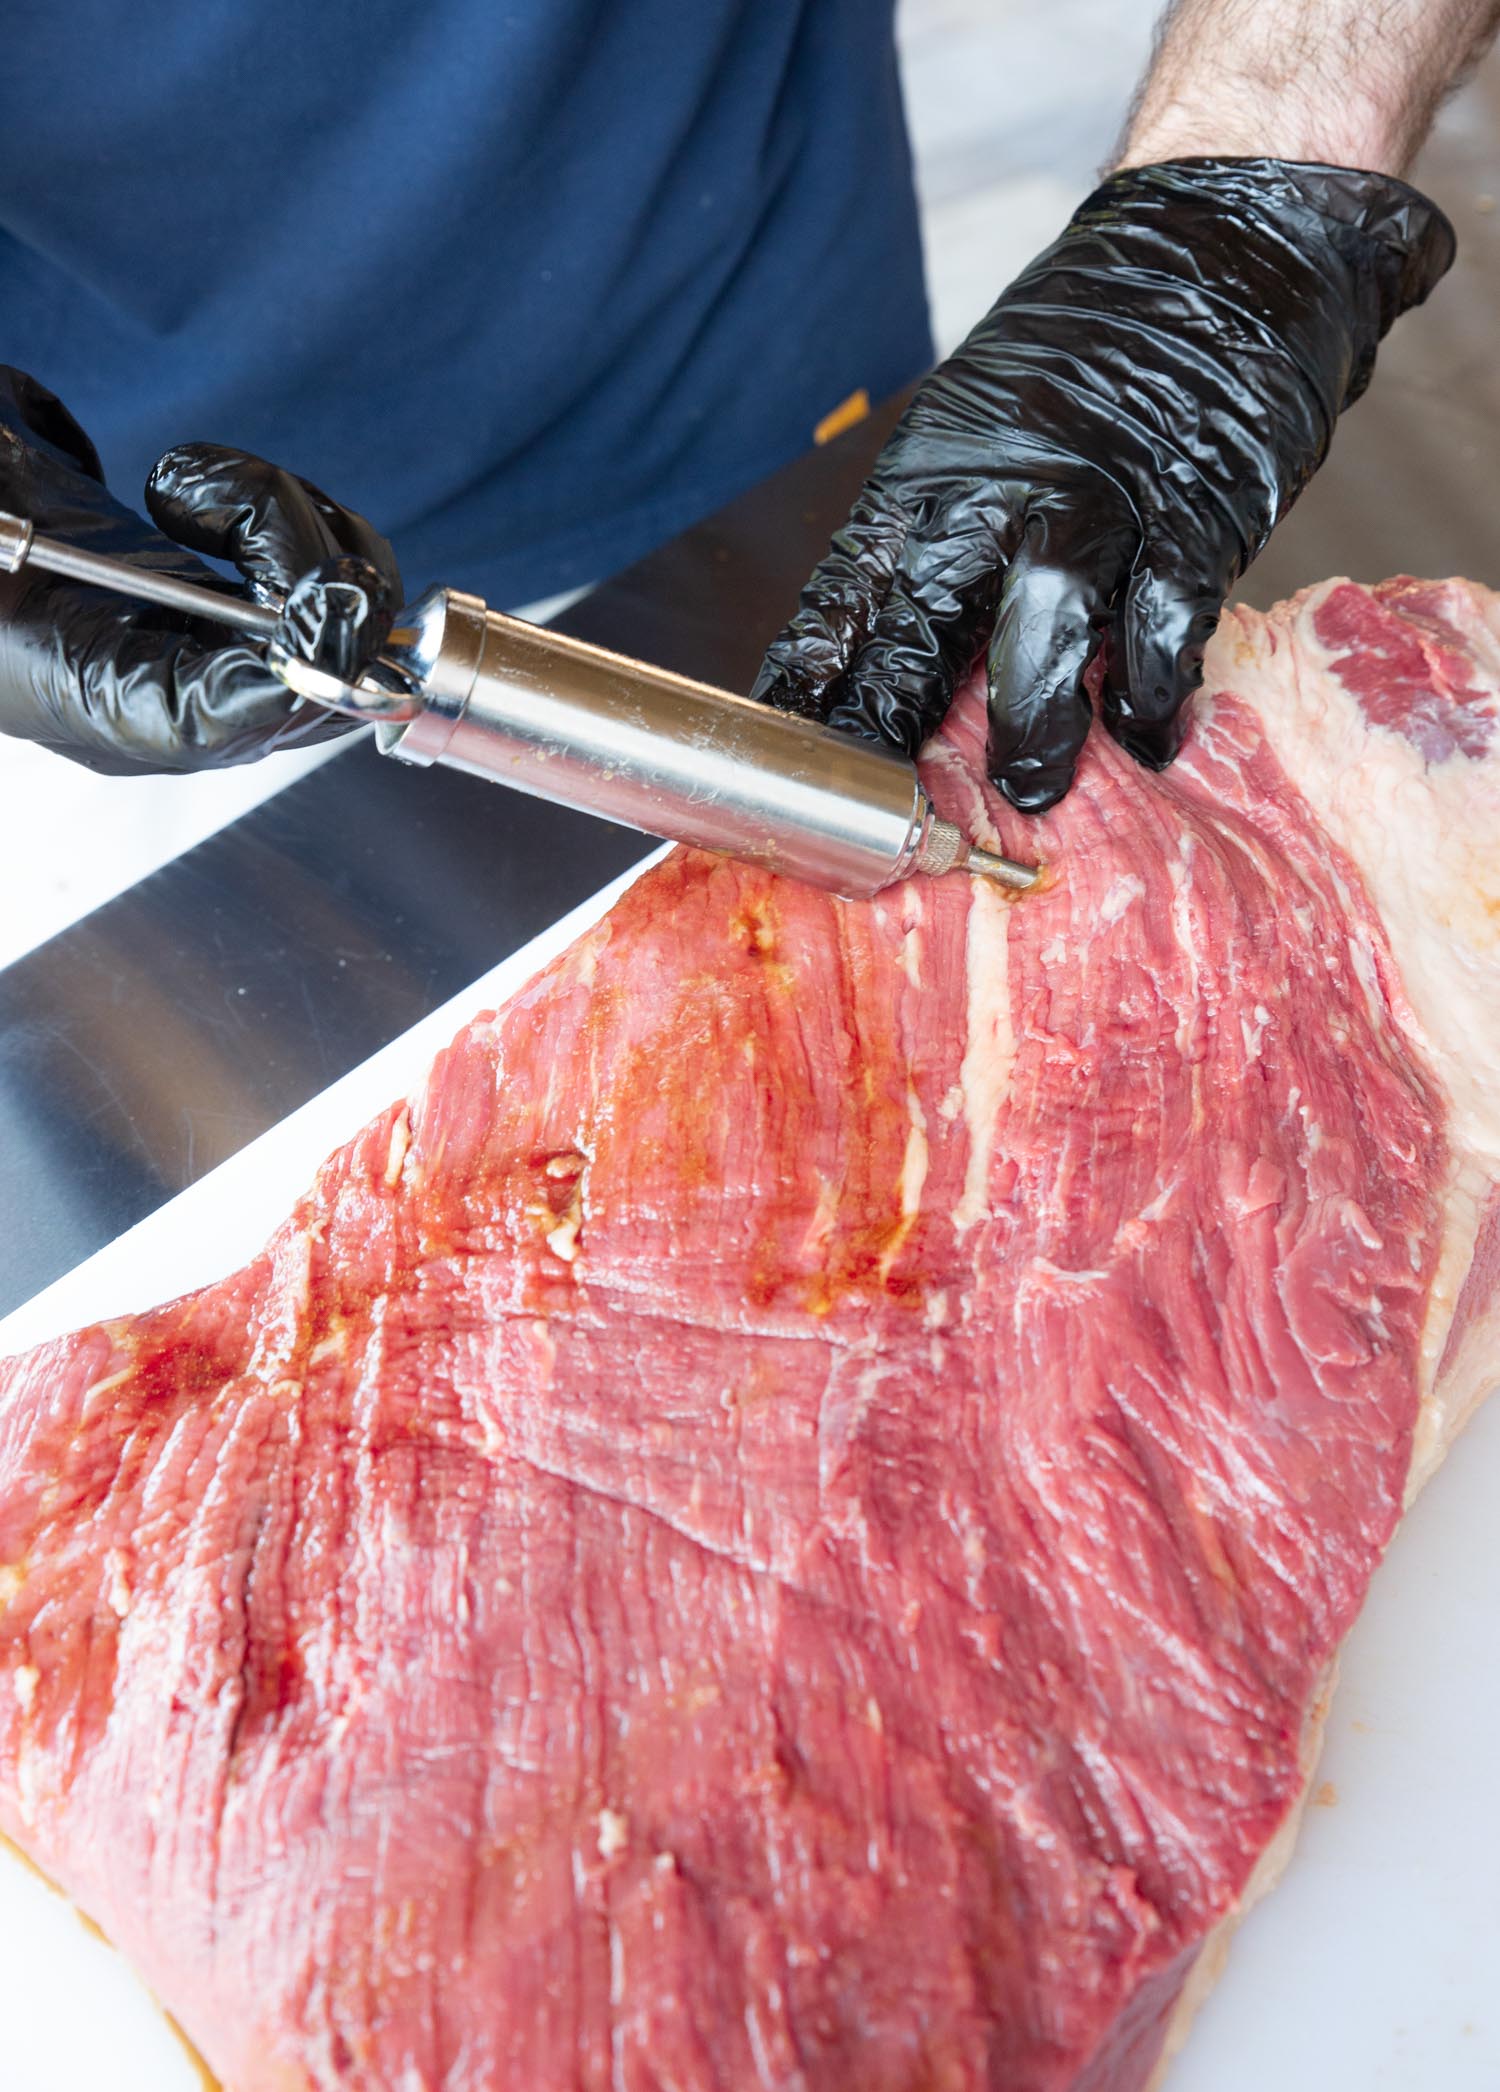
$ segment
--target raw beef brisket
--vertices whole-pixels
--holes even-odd
[[[983,705],[969,690],[927,763],[944,811],[1056,866],[1048,891],[1015,906],[958,877],[850,905],[690,852],[653,870],[565,957],[443,1053],[423,1088],[338,1153],[260,1259],[219,1286],[0,1366],[0,1827],[120,1945],[234,2092],[361,2086],[419,2091],[1121,2092],[1147,2084],[1244,1898],[1264,1884],[1304,1789],[1331,1663],[1409,1495],[1488,1384],[1500,1333],[1500,602],[1475,587],[1400,583],[1322,588],[1271,615],[1226,618],[1188,752],[1156,778],[1096,738],[1075,794],[1034,828],[981,787]]]

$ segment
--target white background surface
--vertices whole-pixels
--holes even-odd
[[[1318,1779],[1337,1799],[1310,1809],[1288,1877],[1246,1926],[1169,2086],[1184,2092],[1491,2092],[1500,2085],[1500,1800],[1492,1772],[1500,1723],[1496,1620],[1500,1613],[1500,1402],[1475,1425],[1410,1516],[1348,1647]],[[1148,42],[1156,0],[901,0],[902,40],[939,345],[951,347],[1020,265],[1062,225],[1109,147]],[[500,999],[564,940],[553,932],[0,1326],[0,1354],[98,1315],[141,1308],[162,1292],[218,1277],[259,1246],[333,1146],[419,1077],[431,1055],[474,1011]],[[316,754],[204,779],[105,782],[35,751],[0,742],[0,964],[110,896],[317,760]],[[198,2079],[128,1970],[13,1860],[0,1860],[0,2092],[198,2092]]]

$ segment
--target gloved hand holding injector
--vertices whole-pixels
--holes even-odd
[[[279,636],[289,651],[354,682],[379,652],[403,591],[392,548],[366,521],[294,475],[242,451],[200,443],[177,445],[159,460],[144,493],[154,530],[109,494],[94,447],[62,402],[26,374],[0,366],[0,508],[49,536],[149,571],[177,576],[228,596],[284,606]],[[112,594],[25,565],[0,577],[0,731],[33,740],[96,770],[117,775],[196,770],[248,760],[347,730],[350,722],[322,707],[297,701],[268,667],[265,650],[226,632],[222,625]],[[229,561],[245,579],[239,592],[203,561]]]

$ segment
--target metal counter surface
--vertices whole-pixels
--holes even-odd
[[[652,845],[454,775],[403,771],[359,745],[0,974],[0,1211],[8,1225],[0,1314],[54,1278],[146,1217],[129,1284],[176,1269],[217,1200],[248,1222],[266,1139],[312,1154],[290,1115],[414,1026]],[[1500,1557],[1491,1540],[1498,1403],[1414,1510],[1346,1648],[1317,1790],[1288,1879],[1235,1945],[1227,1973],[1169,2082],[1183,2092],[1256,2092],[1269,2082],[1343,2092],[1479,2092],[1500,2082],[1495,1808],[1484,1743],[1500,1717],[1500,1685],[1482,1660],[1500,1597]],[[1500,75],[1494,72],[1420,173],[1457,221],[1463,259],[1430,308],[1397,330],[1371,395],[1351,413],[1328,466],[1241,591],[1259,604],[1332,573],[1461,572],[1500,586],[1500,514],[1490,488],[1500,414],[1500,212]],[[600,590],[563,620],[571,630],[741,688],[879,443],[880,420],[794,468]],[[0,1855],[0,1934],[6,1940],[7,2086],[52,2092],[84,2082],[159,2088],[197,2083],[124,1964],[81,1930],[67,1907]],[[231,1157],[218,1183],[167,1203]]]
[[[651,847],[643,837],[451,773],[398,768],[363,741],[0,973],[0,1210],[12,1224],[0,1281],[3,1314],[239,1149],[503,958]],[[1500,407],[1500,152],[1500,70],[1492,66],[1464,97],[1418,172],[1458,225],[1461,260],[1428,308],[1397,327],[1371,391],[1343,424],[1331,459],[1240,590],[1260,605],[1334,572],[1371,580],[1396,571],[1462,573],[1500,585],[1500,507],[1491,491]],[[605,585],[558,621],[566,629],[729,688],[744,688],[895,416],[890,405],[836,443],[803,459]]]
[[[0,1281],[2,1315],[156,1209],[480,976],[654,847],[656,840],[447,770],[417,770],[383,758],[362,735],[345,752],[0,972],[0,1212],[12,1220]],[[895,411],[891,407],[586,598],[557,621],[562,628],[731,688],[747,686],[769,634],[851,499]]]

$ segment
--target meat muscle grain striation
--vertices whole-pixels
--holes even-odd
[[[1325,586],[1274,613],[1225,619],[1188,753],[1158,778],[1096,739],[1074,795],[1033,828],[982,788],[982,703],[968,691],[926,766],[943,811],[1056,865],[1048,891],[1014,906],[959,876],[852,906],[703,855],[678,853],[343,1151],[254,1264],[174,1304],[47,1345],[0,1370],[0,1827],[118,1943],[234,2092],[342,2087],[682,2092],[1127,2092],[1152,2078],[1239,1911],[1275,1868],[1305,1788],[1332,1662],[1408,1498],[1484,1391],[1500,1344],[1500,601],[1473,586]]]

